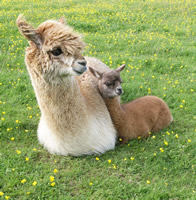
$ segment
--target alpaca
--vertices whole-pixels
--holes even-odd
[[[25,61],[26,65],[35,93],[41,112],[41,116],[37,132],[39,142],[51,153],[56,154],[77,156],[103,153],[106,151],[114,149],[116,140],[116,130],[112,122],[110,115],[102,97],[97,88],[97,81],[92,74],[88,71],[86,66],[89,64],[102,71],[106,70],[108,67],[103,63],[97,59],[93,58],[85,58],[81,55],[84,45],[80,35],[67,25],[63,17],[59,21],[51,20],[45,21],[36,28],[34,28],[20,15],[17,19],[17,25],[21,34],[29,41],[29,47],[26,48]]]
[[[120,72],[126,67],[123,65],[114,70],[108,70],[101,73],[96,69],[89,67],[89,69],[94,76],[98,79],[98,87],[100,92],[103,97],[108,108],[112,119],[115,126],[117,130],[121,143],[125,143],[132,139],[140,137],[145,137],[149,136],[149,131],[156,132],[168,126],[172,122],[173,118],[169,109],[166,103],[161,99],[155,96],[145,96],[137,99],[126,104],[121,104],[118,98],[123,92],[121,85],[122,81],[120,76]]]

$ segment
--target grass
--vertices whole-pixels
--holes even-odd
[[[196,199],[196,179],[195,175],[196,163],[196,110],[195,95],[196,85],[195,74],[196,70],[195,9],[195,1],[159,1],[148,0],[144,1],[102,0],[69,0],[65,1],[15,0],[3,0],[0,4],[1,8],[0,17],[0,111],[0,199],[113,199],[143,199],[147,200],[158,199],[162,200],[169,199]],[[117,144],[115,150],[107,152],[103,155],[97,155],[81,157],[68,157],[51,155],[38,143],[36,131],[40,115],[35,96],[24,62],[24,54],[25,48],[28,44],[18,31],[15,24],[16,17],[22,13],[35,26],[48,19],[58,19],[63,15],[74,29],[83,34],[86,45],[84,55],[97,57],[113,68],[115,68],[125,62],[128,66],[122,75],[124,81],[122,101],[126,102],[145,95],[155,95],[164,99],[169,106],[175,121],[167,128],[147,139],[132,140],[126,145]]]

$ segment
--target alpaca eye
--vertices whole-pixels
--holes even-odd
[[[51,51],[51,52],[54,56],[58,56],[62,54],[64,52],[60,49],[62,48],[58,48],[56,49]]]
[[[113,85],[113,83],[107,82],[106,81],[105,85],[108,86],[108,87]]]

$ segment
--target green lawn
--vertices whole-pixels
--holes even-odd
[[[80,199],[121,199],[162,200],[173,199],[177,200],[186,199],[196,200],[196,179],[195,175],[196,167],[196,75],[196,25],[195,11],[196,5],[195,1],[171,0],[173,1],[149,0],[138,1],[130,0],[49,0],[2,0],[0,4],[0,131],[0,199],[45,199],[49,200]],[[24,56],[25,48],[29,43],[21,36],[15,24],[16,18],[21,13],[35,26],[48,19],[57,19],[64,16],[69,24],[77,31],[83,34],[86,45],[84,55],[93,56],[100,59],[114,69],[123,63],[127,64],[126,70],[122,73],[124,93],[122,97],[123,103],[145,95],[156,95],[165,100],[169,106],[175,121],[167,128],[147,139],[132,140],[126,145],[117,144],[115,150],[107,152],[103,155],[99,155],[79,157],[69,157],[50,155],[38,142],[36,134],[40,113],[32,86],[24,62]]]

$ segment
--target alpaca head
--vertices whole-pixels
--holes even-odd
[[[38,28],[34,28],[20,15],[17,19],[17,25],[21,34],[29,41],[30,48],[29,46],[26,50],[26,62],[30,70],[34,71],[38,75],[45,79],[45,81],[54,81],[57,79],[62,79],[68,76],[79,75],[86,71],[86,62],[83,56],[80,54],[83,49],[84,45],[80,35],[76,33],[68,26],[62,17],[59,21],[51,20],[46,21],[39,25]]]
[[[98,84],[99,90],[103,97],[106,98],[113,98],[117,96],[120,96],[123,92],[121,85],[122,81],[121,77],[120,76],[120,72],[125,68],[125,64],[123,64],[115,70],[109,70],[102,73],[90,67],[89,68],[89,69],[94,76],[98,79]]]

